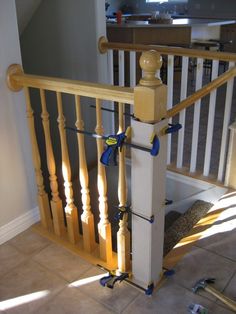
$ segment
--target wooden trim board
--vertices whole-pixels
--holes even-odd
[[[86,252],[83,247],[83,240],[81,235],[79,238],[79,240],[77,244],[71,244],[65,234],[65,237],[58,237],[58,236],[42,227],[41,222],[36,224],[31,227],[33,231],[55,243],[63,247],[71,252],[76,254],[87,261],[96,266],[100,265],[106,269],[111,270],[113,270],[117,268],[117,255],[114,251],[112,257],[112,259],[109,263],[104,262],[104,261],[99,258],[99,246],[97,243],[95,246],[95,250],[91,253]]]

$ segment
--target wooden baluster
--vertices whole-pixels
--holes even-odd
[[[65,232],[64,220],[62,202],[59,196],[58,189],[58,185],[56,173],[56,168],[54,155],[52,145],[50,133],[49,116],[46,105],[45,92],[43,89],[40,89],[40,94],[42,109],[42,114],[41,114],[44,131],[46,148],[47,165],[49,173],[49,178],[51,191],[52,199],[50,203],[52,212],[53,219],[53,223],[55,234],[59,236],[63,235]]]
[[[65,119],[63,113],[61,92],[56,93],[57,97],[58,119],[57,118],[59,130],[61,143],[62,163],[62,173],[64,180],[64,188],[66,199],[66,205],[65,209],[67,226],[69,241],[74,244],[78,241],[79,237],[78,214],[77,209],[74,204],[73,193],[71,179],[71,171],[68,151],[67,144],[65,129]]]
[[[97,182],[99,197],[99,204],[100,220],[98,226],[99,239],[100,251],[100,258],[108,262],[112,260],[112,247],[111,228],[111,224],[109,223],[108,216],[107,193],[107,185],[105,167],[101,164],[100,159],[101,155],[103,151],[103,139],[97,139],[97,146],[98,168],[98,175]],[[97,123],[95,131],[98,135],[102,135],[103,133],[102,119],[101,106],[101,102],[98,98],[96,101],[96,115]]]
[[[120,272],[127,272],[130,268],[130,233],[127,227],[128,215],[129,214],[125,213],[122,218],[119,222],[119,230],[117,234],[117,246],[118,264],[118,268]],[[122,147],[122,149],[119,153],[119,173],[118,188],[118,192],[119,206],[121,207],[127,205],[127,188],[126,175],[125,152],[125,147]],[[123,132],[125,127],[124,124],[124,104],[119,102],[119,128],[118,133]]]
[[[48,196],[46,192],[45,191],[44,184],[44,180],[42,175],[41,166],[41,161],[35,131],[34,118],[34,114],[31,105],[29,90],[29,88],[25,87],[24,89],[26,100],[26,111],[28,124],[30,135],[32,150],[32,155],[35,173],[36,177],[36,180],[38,195],[37,195],[41,221],[43,227],[50,229],[52,228],[52,222],[49,203]]]
[[[78,144],[79,158],[79,175],[81,187],[82,202],[83,208],[83,213],[81,216],[83,234],[83,238],[84,248],[86,251],[91,252],[95,249],[95,244],[94,221],[94,217],[91,211],[90,200],[90,194],[88,186],[89,184],[88,172],[87,165],[85,149],[84,142],[84,134],[77,133]],[[75,98],[76,110],[76,114],[77,120],[75,124],[76,128],[80,130],[84,130],[84,124],[81,113],[80,96],[76,95]]]

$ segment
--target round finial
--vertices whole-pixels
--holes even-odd
[[[141,57],[139,62],[144,74],[140,81],[140,84],[146,86],[156,86],[161,84],[161,80],[155,76],[156,72],[161,68],[162,64],[162,58],[158,52],[154,50],[149,50],[151,51],[146,51],[142,53]]]
[[[22,86],[17,83],[16,80],[14,80],[13,76],[17,74],[23,74],[23,70],[21,65],[17,64],[13,64],[8,67],[7,72],[6,79],[8,88],[12,91],[17,92],[21,90],[22,88]]]
[[[106,49],[108,48],[103,46],[108,43],[108,41],[106,37],[105,36],[101,36],[99,39],[98,44],[98,49],[101,54],[102,54],[106,53],[108,49]]]

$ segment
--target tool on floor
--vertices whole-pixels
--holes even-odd
[[[223,294],[208,284],[214,283],[215,282],[215,278],[203,278],[198,281],[192,289],[195,294],[199,289],[203,289],[213,295],[218,299],[222,301],[225,304],[231,309],[236,312],[236,302],[223,295]]]
[[[189,313],[194,314],[208,314],[208,310],[206,308],[199,304],[191,304],[190,306],[189,304],[188,311],[189,309]]]
[[[149,223],[153,223],[154,221],[154,215],[150,216],[152,217],[147,217],[137,213],[131,210],[131,206],[113,206],[119,209],[119,212],[115,215],[115,219],[117,220],[121,220],[123,219],[123,215],[126,213],[130,213],[136,216],[149,222]]]
[[[149,153],[153,156],[157,156],[159,152],[159,147],[160,147],[158,138],[156,138],[153,142],[152,148],[151,149],[146,147],[130,143],[128,143],[125,141],[127,137],[127,133],[131,131],[130,127],[127,128],[126,132],[123,132],[119,134],[114,135],[104,136],[92,133],[92,132],[85,131],[70,127],[65,127],[65,129],[79,133],[99,139],[103,139],[106,141],[107,147],[105,151],[103,153],[100,160],[103,164],[107,166],[112,165],[117,165],[117,161],[116,161],[118,149],[119,148],[121,149],[123,145],[144,151]]]

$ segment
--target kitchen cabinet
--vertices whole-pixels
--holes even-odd
[[[225,44],[224,47],[224,51],[228,52],[232,52],[236,53],[236,24],[231,24],[229,25],[225,25],[221,27],[221,29],[220,40],[223,42],[228,42],[232,41],[232,43]]]

